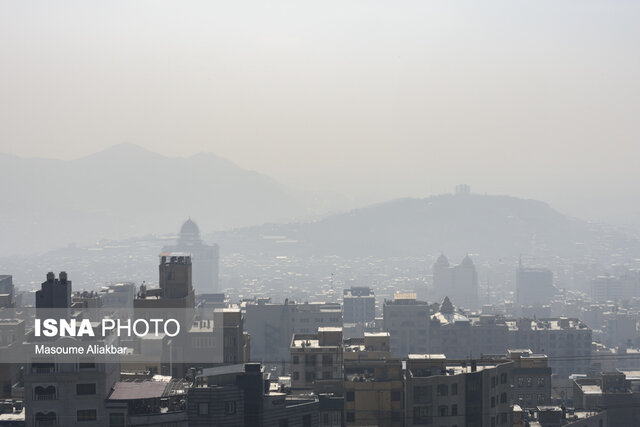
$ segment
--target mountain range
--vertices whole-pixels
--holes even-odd
[[[593,256],[597,254],[636,251],[638,240],[636,236],[561,214],[543,202],[506,196],[467,194],[447,194],[422,198],[404,198],[331,215],[326,214],[336,203],[328,197],[309,192],[294,191],[265,175],[243,169],[229,160],[211,154],[203,153],[184,158],[166,157],[132,144],[119,144],[99,153],[73,160],[22,158],[0,153],[0,256],[21,253],[40,253],[71,244],[86,245],[101,239],[115,240],[148,234],[176,233],[187,216],[196,219],[202,231],[224,230],[207,237],[219,242],[224,252],[260,251],[265,253],[302,255],[389,256],[409,256],[441,252],[456,254],[475,253],[498,256],[524,254],[572,255]]]
[[[115,239],[150,233],[161,233],[178,229],[182,221],[190,216],[197,219],[202,229],[219,229],[288,220],[309,214],[304,203],[291,191],[267,176],[243,169],[230,161],[212,154],[203,153],[185,158],[170,158],[152,152],[133,144],[125,143],[86,157],[68,161],[36,158],[22,158],[4,154],[0,155],[0,214],[2,218],[0,225],[0,254],[39,252],[73,243],[81,245],[103,238]]]

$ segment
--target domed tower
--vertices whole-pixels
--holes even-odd
[[[478,304],[478,280],[475,266],[471,257],[467,254],[462,260],[460,265],[455,266],[454,269],[453,287],[455,290],[454,301],[458,301],[459,305],[467,309],[475,310],[479,308]]]
[[[199,228],[195,222],[190,218],[184,222],[180,230],[178,241],[178,244],[192,245],[201,243],[200,233]]]
[[[192,269],[192,279],[193,287],[196,292],[201,294],[214,293],[218,291],[219,270],[219,248],[217,244],[208,245],[201,239],[199,227],[195,221],[189,217],[181,226],[176,245],[164,247],[163,252],[183,252],[191,255]]]
[[[442,253],[433,265],[433,275],[434,295],[428,299],[435,300],[442,300],[448,292],[451,292],[451,288],[453,284],[453,271],[446,256]]]

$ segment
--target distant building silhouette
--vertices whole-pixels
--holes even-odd
[[[544,268],[527,268],[519,264],[516,274],[516,293],[517,301],[520,306],[541,305],[545,305],[549,303],[554,294],[553,277],[551,270]]]
[[[467,254],[463,259],[460,265],[450,266],[448,259],[442,253],[433,266],[433,279],[435,295],[436,300],[447,296],[457,303],[458,306],[474,310],[479,309],[478,296],[478,284],[477,273],[472,259]]]
[[[365,323],[375,321],[375,295],[372,289],[368,287],[352,287],[349,289],[345,289],[343,299],[343,321],[345,324],[358,323]]]
[[[11,275],[0,275],[0,308],[11,308],[15,306],[15,296],[14,287]]]
[[[190,218],[183,223],[176,245],[163,248],[163,252],[182,252],[191,254],[193,278],[193,286],[196,292],[201,293],[213,293],[217,291],[219,286],[219,249],[218,244],[208,245],[201,240],[199,228],[196,223]]]
[[[47,280],[41,284],[41,290],[36,292],[36,308],[50,309],[55,308],[71,308],[71,296],[72,282],[67,279],[67,273],[62,271],[59,275],[59,279],[56,279],[53,272],[48,272],[46,278]]]

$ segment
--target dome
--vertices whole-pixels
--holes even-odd
[[[194,221],[189,218],[188,220],[184,222],[180,230],[180,235],[199,235],[199,229],[197,225]]]
[[[444,254],[441,254],[438,258],[435,264],[436,266],[443,267],[449,267],[449,262],[447,258]]]

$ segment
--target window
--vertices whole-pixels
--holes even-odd
[[[293,380],[299,380],[299,373],[298,371],[294,371],[293,374]]]
[[[311,371],[305,373],[305,381],[307,382],[311,382],[315,380],[315,373]]]
[[[299,356],[295,355],[294,357],[293,355],[293,364],[299,364]]]
[[[355,401],[355,392],[351,391],[347,391],[349,392],[346,392],[346,401],[351,402]]]
[[[438,415],[441,417],[447,417],[448,415],[448,406],[444,405],[442,405],[438,407]]]
[[[414,403],[430,403],[432,399],[432,390],[431,386],[415,386],[413,392],[413,399]]]
[[[302,423],[303,427],[311,427],[312,423],[311,420],[311,414],[307,414],[302,417]]]
[[[111,413],[109,417],[109,426],[112,427],[123,427],[125,426],[124,419],[124,413]]]
[[[491,399],[491,408],[494,408],[495,406],[495,402],[496,400],[494,396],[492,396]]]
[[[432,420],[431,407],[429,406],[414,406],[413,420],[414,424],[431,424]]]
[[[458,414],[458,408],[457,404],[453,404],[451,407],[451,416],[457,416]]]
[[[86,370],[95,369],[95,360],[92,358],[84,358],[80,360],[79,365],[79,369],[82,370]]]
[[[451,385],[451,395],[457,395],[458,393],[458,385],[459,384],[455,383]]]
[[[500,423],[503,424],[507,424],[507,413],[504,413],[500,414]]]
[[[225,415],[232,415],[236,413],[236,402],[234,401],[228,401],[226,402],[225,403]]]
[[[501,376],[501,384],[506,384],[508,381],[508,377],[506,373],[502,373]]]
[[[209,407],[208,403],[199,403],[198,406],[198,415],[208,415],[209,411]]]
[[[536,378],[536,383],[538,387],[544,387],[545,385],[545,378],[543,377],[540,377]]]
[[[448,394],[448,385],[444,384],[438,384],[437,387],[437,396],[447,396]]]
[[[323,374],[323,379],[331,379],[332,377],[331,371],[324,371]]]
[[[77,422],[96,421],[97,419],[97,411],[94,409],[86,409],[82,410],[77,410]]]
[[[399,390],[392,390],[391,393],[391,401],[400,401],[401,399],[401,391]]]
[[[329,425],[329,414],[325,413],[324,415],[323,413],[323,425]]]
[[[331,366],[333,363],[333,359],[332,355],[323,355],[322,358],[322,362],[323,366]]]
[[[347,412],[346,415],[346,421],[349,422],[355,422],[355,413],[353,412]]]
[[[495,427],[496,425],[496,417],[491,417],[491,427]]]
[[[76,384],[76,394],[79,395],[95,395],[96,393],[96,384],[94,383],[91,383],[87,384]]]
[[[500,403],[507,403],[507,394],[508,393],[504,392],[500,395]]]

